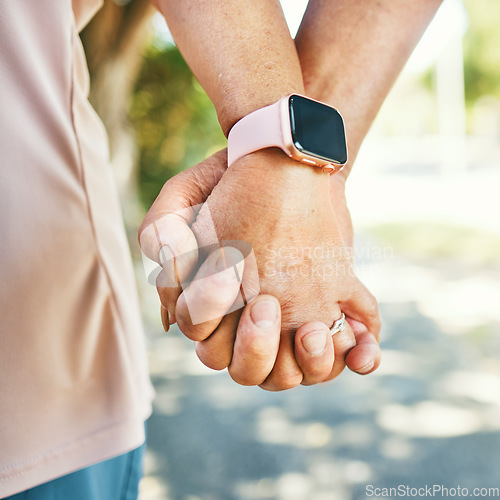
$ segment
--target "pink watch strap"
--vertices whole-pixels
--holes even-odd
[[[288,109],[283,109],[284,101],[288,102],[289,96],[285,96],[275,103],[255,111],[246,116],[237,122],[232,128],[228,136],[228,167],[240,158],[252,152],[269,147],[278,147],[288,153],[284,137],[284,130],[290,129]],[[288,124],[282,122],[288,119]]]

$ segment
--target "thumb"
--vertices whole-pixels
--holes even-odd
[[[187,281],[198,263],[198,243],[190,226],[194,221],[200,208],[222,176],[227,166],[226,150],[222,150],[195,166],[177,175],[165,183],[160,193],[147,214],[139,230],[139,244],[144,257],[148,280],[157,287],[161,302],[168,314],[168,321],[164,321],[165,327],[175,321],[175,306],[177,299],[182,291],[181,284]]]

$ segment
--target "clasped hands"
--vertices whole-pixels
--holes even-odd
[[[165,330],[176,321],[183,334],[195,342],[196,353],[204,365],[217,370],[227,368],[231,377],[241,385],[257,385],[267,390],[285,390],[300,384],[309,385],[333,379],[347,366],[358,373],[366,374],[376,369],[380,361],[379,335],[380,319],[376,300],[354,274],[352,254],[352,227],[344,195],[345,179],[341,174],[330,176],[288,158],[276,148],[254,152],[239,160],[228,169],[226,149],[168,180],[138,230],[143,253],[162,267],[155,281],[160,295],[162,320]],[[344,312],[346,318],[346,328],[332,337],[329,329]]]

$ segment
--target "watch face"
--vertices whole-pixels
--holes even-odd
[[[344,165],[347,161],[347,151],[343,119],[337,110],[324,104],[296,95],[292,95],[289,100],[290,120],[293,144],[301,152],[334,163]]]

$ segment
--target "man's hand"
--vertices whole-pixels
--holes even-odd
[[[330,349],[331,339],[327,339],[322,351],[325,358],[324,362],[317,361],[317,372],[310,382],[295,357],[295,331],[304,323],[318,321],[330,326],[344,313],[364,325],[375,336],[379,334],[380,322],[376,301],[353,273],[351,252],[345,247],[330,197],[330,178],[320,171],[291,160],[277,150],[264,150],[244,157],[226,171],[199,214],[193,228],[200,246],[217,238],[221,240],[243,240],[251,243],[257,258],[261,290],[278,298],[282,308],[282,333],[277,361],[271,373],[262,386],[272,390],[286,389],[301,383],[312,383],[335,377],[343,368],[345,355],[357,344],[350,326],[333,337],[335,349]],[[193,340],[205,340],[188,322],[179,326]],[[335,353],[335,366],[327,351]],[[319,341],[316,349],[320,351]]]
[[[274,296],[260,295],[242,311],[236,311],[200,326],[193,326],[184,300],[177,301],[182,291],[179,287],[158,287],[162,305],[162,316],[165,327],[177,320],[186,335],[198,340],[196,349],[199,356],[206,365],[216,369],[229,368],[229,373],[237,382],[247,385],[253,385],[263,382],[275,365],[280,333],[280,317],[279,304]],[[159,249],[153,223],[157,224],[163,240],[177,257],[186,254],[189,258],[176,258],[176,269],[167,268],[164,272],[171,273],[171,280],[185,281],[191,274],[197,262],[197,244],[189,225],[196,219],[196,213],[192,208],[205,201],[226,170],[224,150],[168,181],[141,226],[140,237],[142,250],[153,259],[158,260]],[[352,336],[338,335],[336,368],[332,373],[333,355],[333,345],[326,325],[316,320],[300,327],[295,334],[294,349],[295,359],[303,374],[301,383],[312,384],[334,376],[343,369],[345,352],[353,345]],[[348,367],[360,373],[367,373],[379,366],[380,350],[373,334],[369,333],[363,323],[347,317],[357,337],[357,346],[351,350],[347,358]],[[197,296],[199,308],[229,309],[238,291],[238,282],[205,281],[204,290],[192,286],[184,295]],[[331,194],[338,205],[338,213],[342,215],[342,227],[346,232],[345,238],[352,240],[352,229],[343,194],[343,182],[332,182]],[[212,277],[221,269],[216,268],[217,259],[207,259],[198,272]],[[294,377],[293,383],[286,383],[286,373],[278,376],[278,387],[265,385],[264,388],[282,388],[298,384],[298,377]],[[315,340],[324,343],[324,350],[318,354],[312,346]],[[308,344],[310,351],[304,349]]]
[[[278,1],[232,2],[155,0],[165,16],[179,48],[216,108],[221,126],[226,134],[240,118],[293,92],[309,96],[332,105],[342,113],[346,124],[350,161],[345,170],[350,170],[363,139],[395,79],[442,0],[392,2],[384,0],[371,10],[353,0],[311,0],[294,45]],[[284,326],[288,334],[282,337],[276,363],[263,388],[283,388],[297,384],[301,376],[304,384],[321,380],[329,363],[331,339],[326,337],[325,350],[311,362],[312,370],[300,358],[308,339],[320,340],[326,328],[343,310],[353,331],[335,335],[336,358],[340,360],[352,344],[354,334],[357,344],[345,358],[347,365],[359,373],[368,373],[379,365],[380,351],[377,344],[379,317],[375,300],[352,274],[348,257],[341,252],[342,242],[349,247],[352,234],[341,178],[338,173],[330,183],[331,206],[325,203],[327,189],[300,165],[284,168],[286,159],[267,160],[259,153],[241,160],[224,176],[210,200],[219,238],[244,238],[255,246],[264,289],[280,297],[284,311]],[[197,345],[198,356],[209,366],[218,367],[228,363],[231,376],[242,383],[258,380],[241,378],[235,368],[240,331],[235,335],[239,312],[232,312],[217,326],[213,325],[202,335],[184,318],[183,314],[177,318],[185,334],[200,341]],[[203,202],[225,172],[219,168],[205,168],[204,162],[167,184],[149,214],[149,224],[168,212]],[[174,216],[161,229],[170,235],[172,245],[167,247],[167,271],[179,281],[188,276],[197,262],[198,252],[190,226],[198,214],[187,209],[182,217]],[[213,239],[206,208],[198,218],[195,230],[201,242]],[[324,256],[306,256],[302,250],[308,246],[335,250],[334,266],[324,261]],[[180,314],[175,302],[181,291],[175,288],[170,296],[163,294],[162,301],[169,310],[170,324]],[[324,321],[316,324],[318,336],[299,328],[292,343],[293,330],[302,322],[311,318]],[[175,206],[175,200],[185,203],[176,193],[194,192],[198,195],[204,192],[203,200],[194,196],[189,205]],[[307,271],[314,279],[308,282],[302,275],[292,279],[291,263],[297,261],[297,272]],[[190,258],[179,259],[172,268],[171,261],[185,245],[191,249]],[[284,259],[278,250],[292,247],[299,249],[298,255]],[[338,361],[327,378],[335,376],[344,365]],[[282,273],[274,282],[269,271]],[[203,190],[198,188],[198,175],[202,178]],[[329,271],[336,279],[325,279]],[[245,321],[246,307],[239,324]],[[147,225],[142,232],[149,238]],[[218,258],[205,265],[217,264]],[[174,203],[168,200],[174,192]]]

